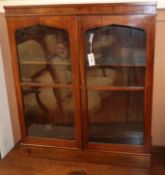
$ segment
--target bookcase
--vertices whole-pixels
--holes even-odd
[[[90,152],[102,153],[109,155],[115,154],[130,155],[134,155],[136,161],[149,162],[150,157],[151,135],[152,88],[153,80],[154,46],[156,3],[117,3],[115,4],[90,4],[68,5],[30,6],[11,6],[5,7],[12,55],[13,71],[15,79],[15,86],[18,104],[20,124],[22,136],[21,143],[33,145],[42,145],[43,147],[64,148],[69,151],[73,152],[73,157],[76,157],[75,154],[86,155]],[[72,150],[78,150],[77,154]]]

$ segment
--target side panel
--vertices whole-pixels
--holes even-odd
[[[17,109],[16,100],[15,90],[13,76],[12,68],[10,51],[8,37],[8,32],[6,24],[5,15],[4,13],[0,13],[0,40],[1,50],[2,52],[0,56],[0,63],[1,61],[0,68],[1,73],[0,94],[0,104],[1,102],[0,109],[0,126],[1,124],[0,129],[1,129],[0,134],[1,143],[2,147],[1,148],[2,158],[10,151],[20,139],[20,128],[18,118],[18,113]]]

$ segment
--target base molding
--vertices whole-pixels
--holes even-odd
[[[149,168],[150,166],[151,158],[150,154],[135,154],[116,152],[107,152],[93,151],[76,149],[72,149],[49,147],[34,145],[30,145],[20,144],[16,146],[16,148],[12,151],[16,154],[18,154],[24,156],[30,156],[40,158],[44,158],[67,161],[71,161],[82,162],[91,163],[108,164],[112,165],[129,166],[134,167]]]
[[[152,153],[156,153],[154,152],[158,153],[165,154],[165,146],[152,146]]]

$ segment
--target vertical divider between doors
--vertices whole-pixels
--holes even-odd
[[[70,19],[72,20],[71,25],[71,40],[72,52],[73,60],[72,58],[73,74],[73,83],[74,93],[73,91],[74,97],[75,115],[75,130],[77,146],[80,150],[81,149],[83,148],[82,137],[83,133],[82,128],[82,124],[81,105],[81,84],[80,75],[79,66],[80,68],[79,61],[79,42],[78,23],[78,17],[76,16],[74,16]]]
[[[79,34],[78,32],[79,49],[78,47],[79,53],[79,59],[80,71],[81,89],[81,115],[82,113],[81,125],[83,134],[82,135],[82,149],[86,149],[88,146],[88,125],[87,108],[87,93],[86,84],[85,67],[85,63],[84,59],[85,51],[84,45],[85,41],[85,34],[83,28],[83,19],[85,19],[81,16],[78,16],[78,28]]]

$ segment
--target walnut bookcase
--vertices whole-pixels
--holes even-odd
[[[21,143],[26,144],[21,147],[25,152],[30,149],[32,154],[36,155],[37,151],[39,156],[46,151],[50,157],[59,157],[71,160],[88,161],[114,163],[125,165],[133,165],[147,167],[150,161],[151,128],[152,95],[153,73],[156,3],[117,3],[115,4],[96,4],[62,5],[36,6],[9,6],[5,7],[10,42],[11,46],[13,67],[19,112],[20,125],[22,136]]]

